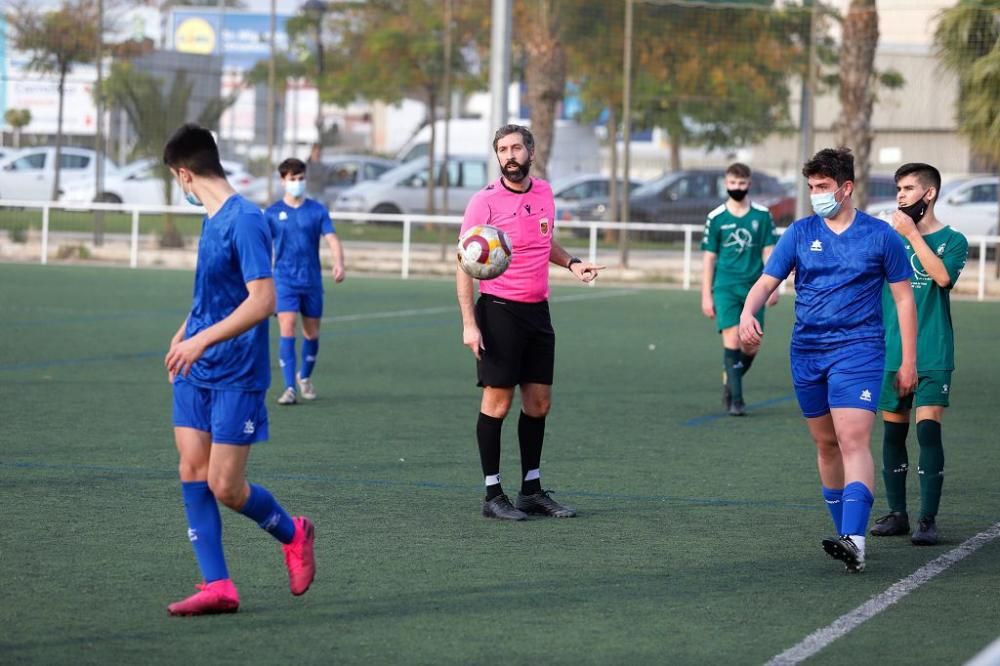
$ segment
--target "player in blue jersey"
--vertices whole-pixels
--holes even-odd
[[[268,318],[274,312],[275,296],[271,265],[272,239],[261,210],[235,192],[226,179],[211,132],[190,123],[177,130],[165,146],[163,158],[190,203],[206,208],[199,244],[192,309],[172,339],[164,362],[173,386],[173,419],[175,440],[180,459],[179,469],[190,540],[203,577],[196,594],[168,606],[170,615],[195,615],[235,612],[240,604],[237,590],[228,573],[222,545],[221,524],[217,501],[255,521],[282,544],[292,593],[298,596],[307,590],[316,572],[313,553],[314,527],[307,517],[291,517],[264,487],[246,482],[245,471],[251,444],[268,439],[268,420],[264,397],[270,381]]]
[[[279,360],[286,386],[277,401],[283,405],[296,404],[298,395],[307,400],[315,399],[316,395],[311,379],[319,347],[319,331],[323,308],[322,271],[319,258],[320,237],[327,240],[333,259],[332,271],[335,282],[343,281],[345,274],[342,246],[336,234],[327,209],[315,200],[305,197],[307,166],[300,160],[291,157],[282,162],[278,169],[285,192],[284,197],[264,211],[274,242],[274,279],[277,296],[277,310],[280,331]],[[301,371],[296,373],[296,319],[301,313],[302,319],[303,342]]]
[[[820,150],[804,167],[815,215],[795,222],[782,235],[756,284],[752,287],[742,312],[739,331],[742,342],[755,346],[761,342],[762,330],[754,315],[783,280],[795,270],[795,322],[791,344],[791,370],[796,397],[816,445],[822,490],[838,535],[821,541],[826,553],[844,562],[848,572],[861,572],[865,565],[865,536],[873,502],[874,466],[870,443],[882,381],[885,359],[881,293],[886,281],[897,310],[903,352],[894,387],[900,396],[912,393],[916,385],[916,312],[910,280],[912,271],[901,240],[887,223],[855,209],[852,199],[854,188],[854,159],[848,148]]]

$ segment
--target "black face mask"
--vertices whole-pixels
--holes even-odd
[[[743,200],[747,196],[749,189],[727,189],[727,194],[734,200],[738,202]]]
[[[923,195],[916,202],[908,206],[903,206],[899,207],[900,211],[908,215],[912,219],[915,224],[919,223],[926,213],[928,205],[924,200]]]
[[[521,183],[528,175],[530,170],[531,164],[530,160],[523,165],[512,158],[505,163],[501,163],[501,173],[506,179],[513,183]],[[512,165],[517,165],[518,169],[514,172],[508,171],[507,167]]]

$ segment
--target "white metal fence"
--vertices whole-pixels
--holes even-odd
[[[168,213],[189,216],[198,212],[189,206],[162,206],[92,203],[87,205],[31,201],[1,200],[0,211],[24,209],[41,211],[41,247],[39,251],[39,262],[47,265],[49,257],[51,210],[62,210],[79,213],[102,211],[131,215],[129,265],[133,268],[139,267],[140,239],[140,220],[142,215],[160,215]],[[683,248],[682,287],[686,290],[691,289],[695,272],[701,269],[694,266],[695,236],[703,231],[703,225],[659,223],[558,221],[559,229],[587,229],[588,247],[588,261],[598,262],[598,233],[604,230],[615,230],[629,232],[670,232],[683,234]],[[460,216],[358,213],[337,212],[330,215],[337,222],[378,222],[402,225],[402,241],[399,249],[401,261],[400,278],[408,279],[411,271],[412,233],[414,224],[430,224],[460,226],[463,220]],[[985,300],[988,269],[987,254],[990,247],[1000,242],[1000,236],[969,236],[970,247],[978,247],[977,300]]]

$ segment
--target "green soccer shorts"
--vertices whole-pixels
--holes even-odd
[[[715,308],[717,328],[721,331],[739,325],[740,316],[751,285],[729,285],[713,288],[713,303]],[[755,315],[763,330],[765,305]]]
[[[900,413],[910,411],[913,407],[932,406],[949,407],[952,371],[936,370],[934,371],[918,371],[918,384],[914,393],[901,398],[897,394],[894,384],[897,372],[893,371],[885,372],[878,406],[879,410]]]

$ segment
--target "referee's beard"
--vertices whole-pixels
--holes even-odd
[[[505,163],[500,162],[501,171],[502,175],[508,180],[513,183],[520,183],[528,176],[531,166],[530,158],[526,163],[522,164],[514,159],[510,159]],[[509,169],[515,165],[518,169]]]

